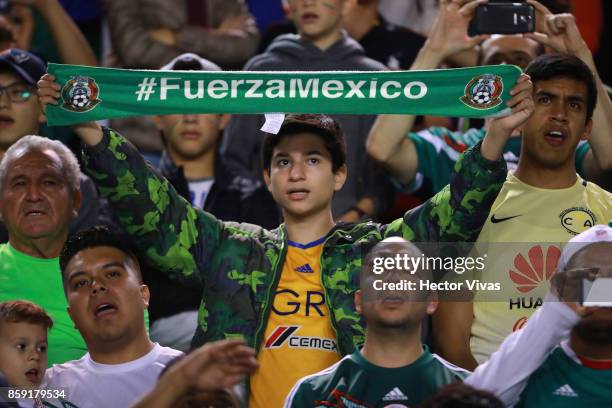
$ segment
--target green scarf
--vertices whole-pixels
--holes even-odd
[[[61,97],[57,106],[47,106],[48,125],[67,125],[89,121],[131,116],[197,113],[243,113],[292,112],[338,114],[420,114],[456,117],[484,117],[499,113],[506,108],[506,101],[510,99],[509,91],[521,73],[518,67],[506,65],[427,71],[335,72],[224,72],[128,70],[56,64],[49,64],[48,70],[62,87]]]

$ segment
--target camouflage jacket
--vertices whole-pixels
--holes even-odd
[[[137,150],[121,136],[109,129],[104,129],[104,138],[98,145],[86,148],[83,153],[86,171],[97,184],[102,195],[108,198],[118,219],[148,262],[164,273],[198,286],[203,290],[199,313],[199,324],[192,345],[197,346],[209,341],[232,337],[242,337],[258,351],[265,330],[287,249],[286,228],[282,225],[273,230],[266,230],[259,226],[220,221],[208,213],[194,208],[176,192],[170,184],[147,165]],[[505,179],[506,170],[504,161],[491,162],[481,157],[478,145],[466,152],[456,165],[450,185],[419,207],[408,211],[403,217],[386,226],[372,222],[356,224],[340,224],[330,231],[325,240],[321,261],[321,278],[332,325],[337,335],[339,350],[343,356],[352,352],[364,341],[364,324],[354,307],[354,293],[359,287],[358,280],[362,259],[371,247],[388,236],[400,236],[413,241],[474,242]]]

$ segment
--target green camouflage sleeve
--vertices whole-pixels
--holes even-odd
[[[126,232],[132,239],[147,262],[168,275],[202,283],[198,268],[201,264],[204,270],[210,263],[212,256],[222,237],[224,224],[209,214],[195,209],[177,193],[167,180],[158,174],[143,158],[133,145],[114,131],[103,127],[103,139],[98,145],[84,148],[83,152],[84,170],[95,182],[102,196],[108,199],[114,214]],[[195,245],[203,240],[206,245]]]
[[[388,225],[384,233],[385,236],[402,235],[405,239],[417,242],[475,242],[488,216],[491,207],[505,180],[507,170],[505,162],[501,159],[494,162],[485,159],[480,152],[480,142],[478,144],[464,152],[454,167],[450,183],[434,196],[420,206],[409,211],[403,217]]]

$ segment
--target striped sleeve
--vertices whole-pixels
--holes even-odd
[[[544,362],[550,352],[563,340],[569,337],[570,330],[577,323],[580,318],[576,313],[563,303],[557,300],[553,295],[549,294],[545,299],[543,306],[532,315],[523,329],[513,333],[507,337],[496,352],[492,354],[489,360],[477,367],[473,374],[466,379],[465,383],[476,388],[485,390],[494,393],[507,406],[512,406],[517,403],[519,397],[532,373]]]

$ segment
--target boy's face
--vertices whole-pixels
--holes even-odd
[[[11,72],[0,72],[0,86],[5,88],[0,96],[0,149],[4,151],[23,136],[38,133],[40,123],[41,115],[39,104],[35,94],[35,91],[16,74]],[[20,99],[20,101],[14,101],[10,99]]]
[[[346,166],[342,166],[336,173],[332,173],[332,160],[323,140],[320,136],[310,133],[301,133],[284,137],[273,150],[271,160],[270,170],[264,171],[264,177],[269,190],[272,194],[276,203],[283,209],[285,217],[302,218],[324,211],[330,207],[333,193],[340,190],[346,179]]]
[[[5,375],[10,386],[15,387],[37,387],[41,382],[43,378],[47,364],[47,329],[41,325],[22,322],[2,322],[0,325],[0,371]]]
[[[576,146],[581,139],[586,139],[592,127],[592,120],[586,120],[587,110],[587,87],[585,83],[568,77],[558,77],[547,80],[541,80],[534,83],[534,95],[535,109],[533,114],[523,126],[522,137],[523,148],[522,152],[530,162],[536,163],[543,167],[553,169],[558,168],[574,160]]]
[[[71,258],[64,271],[65,279],[64,285],[69,306],[68,313],[89,347],[103,344],[128,342],[144,330],[144,311],[148,305],[149,293],[146,285],[141,284],[136,262],[121,250],[107,245],[83,249]]]
[[[348,11],[352,2],[349,0],[289,0],[290,15],[297,28],[300,35],[312,41],[319,39],[333,33],[341,28],[341,19]]]
[[[225,127],[230,115],[208,114],[196,114],[178,115],[166,115],[156,117],[156,122],[158,127],[163,133],[166,140],[166,148],[174,159],[177,157],[187,160],[197,159],[207,152],[215,148],[220,131]]]

